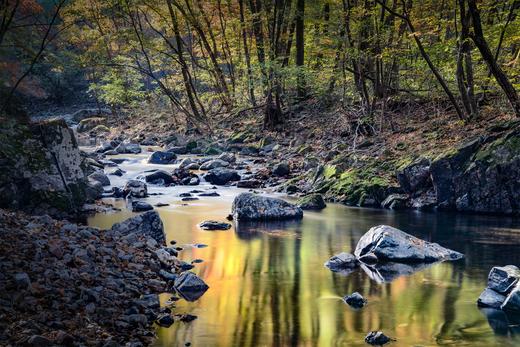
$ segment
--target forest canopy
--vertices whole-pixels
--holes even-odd
[[[424,100],[437,101],[457,118],[465,122],[478,118],[482,108],[491,103],[509,113],[520,116],[520,101],[517,91],[520,85],[520,0],[306,0],[1,0],[0,5],[0,51],[2,112],[9,112],[16,100],[42,99],[63,104],[81,92],[100,105],[107,105],[116,113],[149,104],[169,110],[173,122],[185,124],[188,129],[209,130],[220,115],[250,109],[263,109],[264,127],[273,129],[283,122],[288,112],[303,100],[312,99],[325,104],[339,104],[355,113],[360,122],[374,128],[393,125],[385,117],[385,111],[400,104]]]

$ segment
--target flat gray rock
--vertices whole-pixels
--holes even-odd
[[[357,245],[354,253],[358,259],[369,258],[373,261],[380,262],[390,261],[399,262],[407,262],[411,263],[416,262],[432,262],[461,259],[465,256],[458,252],[443,247],[435,243],[431,243],[420,239],[395,228],[385,225],[381,225],[372,228],[362,236]]]
[[[235,219],[240,220],[272,220],[295,219],[301,219],[303,216],[303,211],[297,206],[283,200],[275,198],[262,196],[251,193],[242,193],[234,199],[232,207],[232,214]]]
[[[486,288],[481,294],[477,301],[478,306],[483,307],[489,307],[497,309],[500,309],[506,298],[505,296],[489,288]]]
[[[347,269],[354,269],[359,266],[359,262],[354,255],[349,253],[343,252],[338,254],[331,257],[324,265],[332,271],[337,272]]]

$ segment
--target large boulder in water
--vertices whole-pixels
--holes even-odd
[[[299,219],[303,217],[303,210],[297,206],[283,200],[275,198],[262,196],[250,193],[242,193],[234,199],[232,206],[232,213],[234,218],[238,220],[271,220],[294,219]]]
[[[398,229],[385,225],[381,225],[372,228],[362,236],[357,245],[354,253],[359,260],[370,259],[376,262],[380,261],[384,262],[388,261],[399,262],[431,262],[460,259],[464,257],[461,253],[445,248],[435,243],[431,243],[420,239],[406,233]]]
[[[162,222],[157,211],[148,211],[126,220],[120,223],[113,224],[112,230],[124,235],[134,233],[147,236],[152,238],[160,244],[162,245],[166,245],[165,236]]]
[[[225,168],[217,168],[211,170],[203,176],[206,181],[212,184],[219,185],[225,185],[233,181],[239,181],[241,177],[237,172],[237,171]]]
[[[176,154],[172,152],[157,151],[153,153],[152,154],[148,160],[148,163],[153,164],[159,164],[163,165],[170,164],[174,164],[177,158]]]
[[[101,186],[110,186],[110,181],[108,177],[104,172],[100,171],[96,171],[88,176],[88,178],[92,180],[97,181],[103,185]]]

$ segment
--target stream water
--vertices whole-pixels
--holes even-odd
[[[226,187],[217,188],[220,197],[201,197],[199,201],[182,202],[178,194],[194,189],[209,189],[209,184],[196,187],[149,187],[150,192],[163,194],[145,199],[151,203],[164,202],[171,206],[157,208],[165,227],[167,241],[175,240],[185,249],[179,254],[183,260],[204,259],[194,270],[211,288],[196,302],[179,301],[174,312],[195,314],[199,318],[190,323],[177,322],[169,328],[158,328],[156,346],[183,346],[188,342],[195,346],[365,346],[364,337],[370,330],[381,330],[398,340],[389,346],[520,346],[520,319],[492,310],[480,310],[475,301],[485,286],[489,270],[495,265],[520,264],[520,220],[511,218],[440,213],[404,212],[354,208],[331,204],[321,212],[306,212],[303,220],[296,222],[263,223],[254,225],[235,225],[229,231],[202,231],[196,224],[208,219],[223,220],[229,214],[233,197],[244,190]],[[388,224],[424,239],[433,241],[466,254],[465,261],[435,264],[407,276],[399,276],[388,282],[372,278],[361,269],[347,276],[330,271],[322,265],[331,256],[342,251],[352,252],[358,240],[369,228],[379,224]],[[110,177],[114,185],[118,185],[146,170],[157,168],[171,170],[174,166],[157,166],[145,164],[146,154],[124,157],[130,159],[119,166],[128,172],[122,178]],[[122,208],[122,212],[95,215],[89,219],[89,225],[106,228],[133,215],[122,202],[106,199]],[[357,290],[369,300],[368,306],[356,312],[343,303],[342,297]],[[206,244],[206,248],[196,248],[193,244]],[[169,296],[165,294],[161,296],[164,303]]]

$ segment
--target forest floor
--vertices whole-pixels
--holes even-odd
[[[362,171],[365,167],[371,171],[370,175],[380,177],[390,184],[397,184],[396,169],[412,162],[419,157],[424,157],[432,160],[479,136],[483,136],[515,123],[515,118],[495,106],[483,107],[478,119],[464,122],[457,119],[456,115],[437,102],[397,105],[385,114],[385,122],[381,123],[380,114],[376,114],[372,127],[359,125],[359,111],[355,109],[347,110],[339,106],[325,106],[311,99],[293,108],[278,131],[267,131],[262,128],[263,114],[261,109],[224,115],[214,121],[213,134],[193,135],[188,136],[180,135],[182,131],[175,127],[171,114],[158,112],[141,112],[138,117],[113,118],[110,122],[111,130],[109,138],[123,134],[127,138],[137,141],[147,138],[154,138],[158,143],[168,147],[168,142],[174,137],[179,144],[194,140],[204,141],[208,146],[228,143],[239,136],[244,145],[260,146],[269,142],[280,144],[279,154],[272,156],[274,161],[286,160],[290,163],[295,177],[308,169],[305,162],[315,157],[319,163],[324,165],[331,163],[335,164],[349,162],[340,166],[340,173],[352,166]]]

